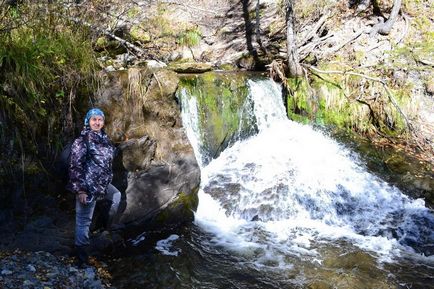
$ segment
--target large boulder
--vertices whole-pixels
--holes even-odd
[[[107,112],[106,121],[106,131],[114,142],[119,144],[121,166],[115,166],[127,172],[115,171],[115,175],[126,176],[125,182],[125,197],[126,203],[120,219],[124,224],[155,226],[191,221],[198,202],[197,194],[200,182],[200,170],[192,149],[181,123],[180,110],[176,100],[175,95],[179,80],[176,73],[166,69],[132,68],[126,71],[119,71],[103,75],[103,84],[97,95],[97,105]]]

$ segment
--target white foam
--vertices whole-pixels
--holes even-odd
[[[172,243],[176,240],[179,239],[179,236],[175,234],[173,234],[168,237],[168,238],[161,240],[157,241],[155,248],[156,249],[159,251],[164,255],[173,256],[177,256],[181,253],[181,249],[175,249],[172,247]]]
[[[251,254],[258,263],[263,265],[272,263],[276,266],[286,266],[284,260],[279,257],[282,253],[297,256],[318,256],[318,252],[312,247],[313,243],[328,240],[344,239],[363,249],[379,255],[381,261],[390,261],[396,256],[414,253],[411,248],[403,245],[388,232],[397,228],[406,232],[414,229],[413,216],[423,216],[433,222],[433,214],[426,208],[421,200],[412,201],[397,189],[367,171],[355,155],[340,144],[308,126],[292,122],[286,118],[279,86],[269,80],[260,82],[249,82],[259,133],[235,144],[221,153],[219,157],[202,168],[202,181],[199,196],[199,206],[195,216],[196,223],[215,235],[213,242],[245,255]],[[222,196],[211,196],[207,191],[212,193],[213,185],[226,192]],[[239,185],[238,189],[228,189],[231,184]]]

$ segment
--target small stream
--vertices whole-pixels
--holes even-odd
[[[338,142],[320,129],[287,120],[279,85],[265,78],[255,77],[246,80],[247,93],[238,110],[243,116],[237,119],[239,125],[230,136],[225,136],[226,147],[217,152],[210,152],[203,124],[206,117],[200,107],[200,97],[181,87],[178,95],[182,104],[183,122],[201,168],[202,180],[199,196],[199,204],[194,223],[177,231],[148,232],[139,234],[130,240],[124,256],[109,262],[116,288],[434,288],[434,214],[421,199],[411,199],[397,186],[386,182],[384,175],[370,168],[362,157],[340,138]]]

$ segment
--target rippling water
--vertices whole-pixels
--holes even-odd
[[[203,157],[204,151],[199,137],[200,129],[195,96],[183,94],[183,120],[197,157],[202,166],[202,182],[199,194],[199,204],[194,224],[177,232],[163,232],[156,234],[144,234],[131,241],[131,255],[113,263],[115,285],[122,288],[434,288],[433,279],[434,218],[432,210],[427,209],[422,200],[411,200],[399,190],[368,171],[355,153],[311,127],[290,121],[286,117],[279,86],[270,80],[249,80],[250,93],[248,98],[258,133],[237,142],[222,152],[218,158],[206,164]]]

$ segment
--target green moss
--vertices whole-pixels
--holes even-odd
[[[233,73],[231,74],[221,74],[213,72],[209,72],[192,77],[181,78],[180,89],[186,89],[189,95],[195,96],[198,102],[198,112],[201,130],[200,132],[204,149],[212,154],[217,152],[241,131],[248,127],[246,114],[242,112],[244,101],[245,103],[248,91],[246,84],[246,78],[240,74]]]
[[[359,92],[362,84],[361,77],[352,75],[345,76],[341,74],[329,74],[321,76],[315,76],[311,78],[309,82],[305,79],[289,79],[288,86],[291,92],[288,97],[287,101],[288,115],[291,119],[302,122],[314,122],[321,125],[325,124],[334,125],[347,130],[352,130],[364,134],[371,134],[378,131],[391,136],[395,136],[400,135],[405,132],[406,124],[396,107],[392,104],[386,91],[381,84],[375,82],[363,83],[367,92],[372,93],[376,93],[379,95],[375,100],[371,100]],[[409,97],[412,88],[406,84],[391,91],[400,107],[408,105]],[[337,63],[330,63],[321,67],[322,70],[342,70]]]
[[[198,27],[194,27],[185,30],[180,33],[179,34],[177,38],[177,43],[182,46],[192,47],[197,46],[200,42],[202,36],[201,32]]]
[[[291,101],[288,100],[288,103],[291,103],[293,111],[297,111],[301,114],[306,115],[310,115],[312,112],[313,107],[314,109],[314,103],[310,100],[313,100],[308,96],[310,95],[309,90],[309,86],[308,82],[304,79],[300,78],[293,78],[288,80],[288,85],[291,89],[292,93],[292,97],[290,97]]]
[[[165,208],[159,212],[155,218],[155,222],[162,224],[174,223],[186,221],[193,220],[193,212],[196,211],[199,201],[197,191],[198,193],[198,187],[189,194],[183,192],[179,192],[175,200],[171,203]]]
[[[175,208],[181,207],[186,211],[191,212],[196,211],[198,205],[199,199],[197,194],[198,190],[198,188],[189,194],[183,193],[185,192],[180,192],[177,197],[177,199],[168,207]]]
[[[133,25],[130,30],[130,34],[132,38],[133,41],[137,41],[139,42],[146,43],[151,41],[151,37],[149,33],[150,32],[145,31],[145,29],[140,25]]]
[[[109,45],[109,41],[106,36],[102,36],[98,38],[95,43],[95,49],[97,50],[101,50],[107,48]]]
[[[226,71],[232,71],[237,69],[236,66],[235,66],[231,64],[223,64],[219,66],[218,69]]]
[[[130,8],[127,12],[128,19],[129,18],[133,18],[139,15],[141,11],[139,7],[134,7]]]

